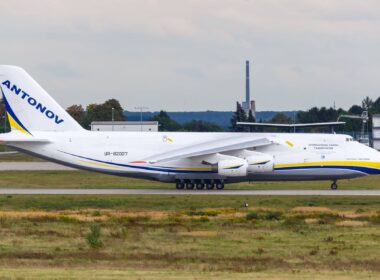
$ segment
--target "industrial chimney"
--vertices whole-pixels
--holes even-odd
[[[246,64],[246,99],[245,101],[247,105],[247,109],[251,109],[249,108],[250,100],[250,81],[249,66],[249,62],[247,59]]]
[[[246,80],[245,78],[246,84],[246,96],[245,101],[242,102],[242,106],[248,116],[250,110],[251,110],[254,117],[255,117],[255,101],[250,99],[250,73],[249,62],[250,61],[246,60],[246,69],[245,67],[246,73]]]

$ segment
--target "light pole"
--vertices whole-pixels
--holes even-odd
[[[134,108],[140,110],[140,131],[142,131],[142,113],[144,109],[149,109],[148,107],[140,106]]]

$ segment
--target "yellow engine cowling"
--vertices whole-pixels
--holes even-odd
[[[245,176],[247,175],[247,171],[248,165],[246,160],[238,158],[234,159],[232,159],[222,160],[218,162],[217,167],[217,168],[219,175],[230,177],[236,177]]]

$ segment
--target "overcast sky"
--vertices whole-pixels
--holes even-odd
[[[375,0],[314,0],[251,0],[218,0],[214,1],[198,0],[186,1],[182,0],[92,1],[72,0],[58,1],[0,1],[0,63],[22,66],[64,107],[74,104],[100,103],[110,98],[117,98],[125,109],[133,111],[135,106],[144,105],[153,110],[183,111],[200,110],[234,110],[236,101],[244,98],[245,59],[254,61],[251,74],[252,92],[259,111],[270,110],[307,109],[313,106],[332,106],[335,100],[337,107],[347,108],[353,104],[360,104],[362,99],[367,95],[374,99],[380,96],[380,3]]]

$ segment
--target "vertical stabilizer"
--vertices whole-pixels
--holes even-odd
[[[83,129],[44,89],[23,69],[15,66],[0,66],[0,85],[3,99],[7,112],[8,117],[12,130],[16,130],[31,135],[33,131],[74,131]]]

